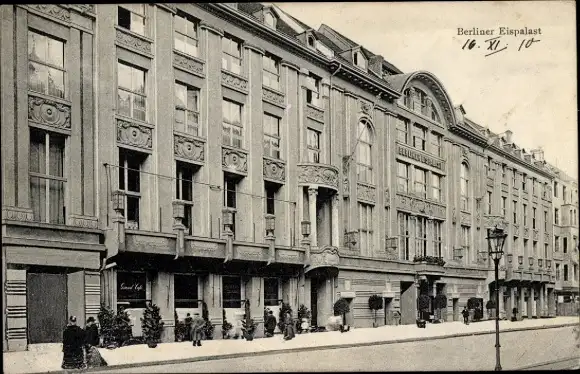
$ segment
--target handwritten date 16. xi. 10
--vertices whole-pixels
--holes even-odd
[[[484,40],[484,48],[487,53],[485,57],[504,51],[508,48],[508,44],[503,42],[500,36]],[[541,41],[532,37],[533,38],[526,38],[522,39],[518,46],[517,51],[530,48],[533,44]],[[479,49],[482,47],[475,39],[467,39],[462,48],[462,50],[466,50]]]

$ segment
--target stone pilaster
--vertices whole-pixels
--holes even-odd
[[[250,302],[250,313],[251,317],[258,326],[255,332],[255,338],[263,337],[264,325],[264,320],[263,316],[264,308],[264,298],[263,287],[264,285],[263,278],[259,277],[251,277],[246,284],[246,297]]]
[[[174,331],[175,324],[174,311],[174,278],[173,273],[163,272],[159,272],[153,277],[152,286],[151,284],[152,290],[151,294],[152,302],[160,308],[160,312],[164,325],[161,340],[163,342],[174,342],[175,338]]]
[[[311,246],[315,248],[318,247],[317,218],[317,212],[316,205],[318,192],[318,188],[313,187],[308,188],[309,200],[309,217],[311,225]]]
[[[218,274],[211,274],[211,273],[204,277],[203,278],[203,301],[206,303],[210,322],[215,326],[213,337],[214,340],[222,339],[222,326],[223,322],[222,305],[222,277]]]

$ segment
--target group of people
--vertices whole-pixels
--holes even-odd
[[[295,331],[295,322],[290,313],[289,312],[284,315],[283,338],[285,340],[290,340],[294,338],[296,334]],[[266,337],[273,337],[275,329],[277,325],[277,321],[274,315],[273,316],[273,311],[269,310],[266,317],[264,324],[266,332]]]
[[[88,367],[102,366],[104,363],[99,353],[97,348],[100,342],[99,332],[94,317],[88,318],[84,329],[77,325],[77,318],[70,315],[67,327],[63,330],[63,361],[61,367],[64,369],[82,369]]]

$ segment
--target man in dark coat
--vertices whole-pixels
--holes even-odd
[[[68,325],[63,332],[63,361],[61,367],[64,369],[83,369],[85,366],[83,349],[85,342],[85,334],[83,329],[76,325],[77,320],[75,316],[70,316]]]
[[[193,341],[193,346],[201,346],[201,341],[203,333],[203,329],[205,325],[205,321],[200,317],[199,313],[195,313],[191,325],[191,338]]]
[[[191,341],[191,330],[192,320],[193,320],[189,312],[187,314],[184,320],[185,328],[185,340],[187,341]]]
[[[464,317],[464,322],[465,324],[469,324],[469,312],[467,308],[468,307],[464,307],[464,308],[461,313],[462,313],[463,319]]]
[[[266,333],[266,337],[273,337],[277,322],[275,316],[273,315],[273,311],[269,310],[266,318],[265,325]]]

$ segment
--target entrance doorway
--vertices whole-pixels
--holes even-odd
[[[385,325],[393,325],[394,323],[394,317],[392,314],[392,298],[384,298],[384,309]]]
[[[401,294],[400,298],[401,320],[401,324],[414,324],[416,319],[416,298],[414,290],[414,282],[401,282]]]
[[[28,334],[30,344],[43,343],[57,343],[62,341],[62,333],[67,321],[67,275],[59,273],[29,273],[27,275]]]
[[[311,326],[318,326],[318,292],[321,281],[320,278],[314,277],[311,280],[311,290],[310,294],[311,300]]]

